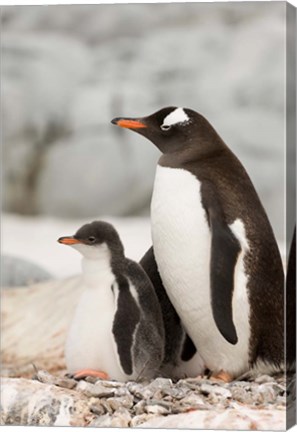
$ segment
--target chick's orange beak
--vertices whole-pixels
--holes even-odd
[[[134,129],[146,128],[147,127],[144,123],[139,120],[128,119],[124,118],[115,118],[110,122],[118,126],[123,128]]]
[[[58,242],[62,244],[69,245],[78,244],[82,242],[76,239],[72,236],[68,236],[66,237],[60,237],[58,240]]]

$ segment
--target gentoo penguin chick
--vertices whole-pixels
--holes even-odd
[[[150,378],[156,375],[163,359],[164,353],[164,332],[161,312],[157,297],[149,279],[139,264],[125,257],[124,249],[118,234],[114,227],[107,222],[95,221],[81,227],[74,236],[62,237],[57,240],[63,244],[72,246],[83,255],[82,264],[83,278],[82,276],[83,291],[78,303],[69,331],[65,347],[65,357],[68,371],[78,378],[89,375],[121,381],[134,380],[140,377]]]
[[[188,334],[186,333],[181,321],[168,296],[162,282],[157,266],[154,255],[153,247],[151,247],[141,259],[140,264],[148,275],[153,285],[161,307],[165,334],[165,349],[164,358],[160,370],[161,375],[175,379],[180,379],[190,377],[196,377],[200,375],[204,375],[205,369],[204,361],[202,359]]]
[[[253,185],[241,163],[226,145],[208,121],[201,115],[190,109],[168,107],[144,118],[115,118],[112,123],[137,132],[152,141],[162,153],[157,168],[151,206],[151,219],[154,254],[163,284],[170,299],[207,367],[215,376],[227,381],[239,376],[252,368],[268,373],[284,365],[284,277],[280,254],[270,223]]]

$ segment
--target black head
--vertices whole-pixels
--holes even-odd
[[[109,250],[111,255],[124,256],[124,249],[119,236],[114,227],[109,223],[101,221],[96,221],[84,225],[72,236],[60,237],[57,242],[64,244],[73,246],[84,255],[90,257],[100,257],[101,252],[106,248]]]
[[[209,122],[200,114],[192,110],[187,108],[168,107],[160,110],[149,116],[140,118],[115,118],[111,122],[121,127],[130,129],[146,137],[156,145],[162,153],[175,153],[190,148],[194,148],[204,154],[208,151],[215,149],[221,140]]]

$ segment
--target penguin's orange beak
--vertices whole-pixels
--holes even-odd
[[[72,236],[68,236],[64,237],[60,237],[58,240],[58,242],[62,244],[69,245],[77,244],[81,243],[81,241],[77,239],[76,239]]]
[[[134,129],[148,128],[147,127],[147,125],[146,125],[141,121],[137,119],[121,118],[116,118],[112,120],[111,123],[123,128]]]

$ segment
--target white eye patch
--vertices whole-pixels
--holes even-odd
[[[189,122],[190,119],[183,109],[184,108],[178,108],[176,109],[168,115],[165,118],[162,125],[161,124],[161,129],[165,130],[170,128],[170,126],[180,123],[185,123]]]

